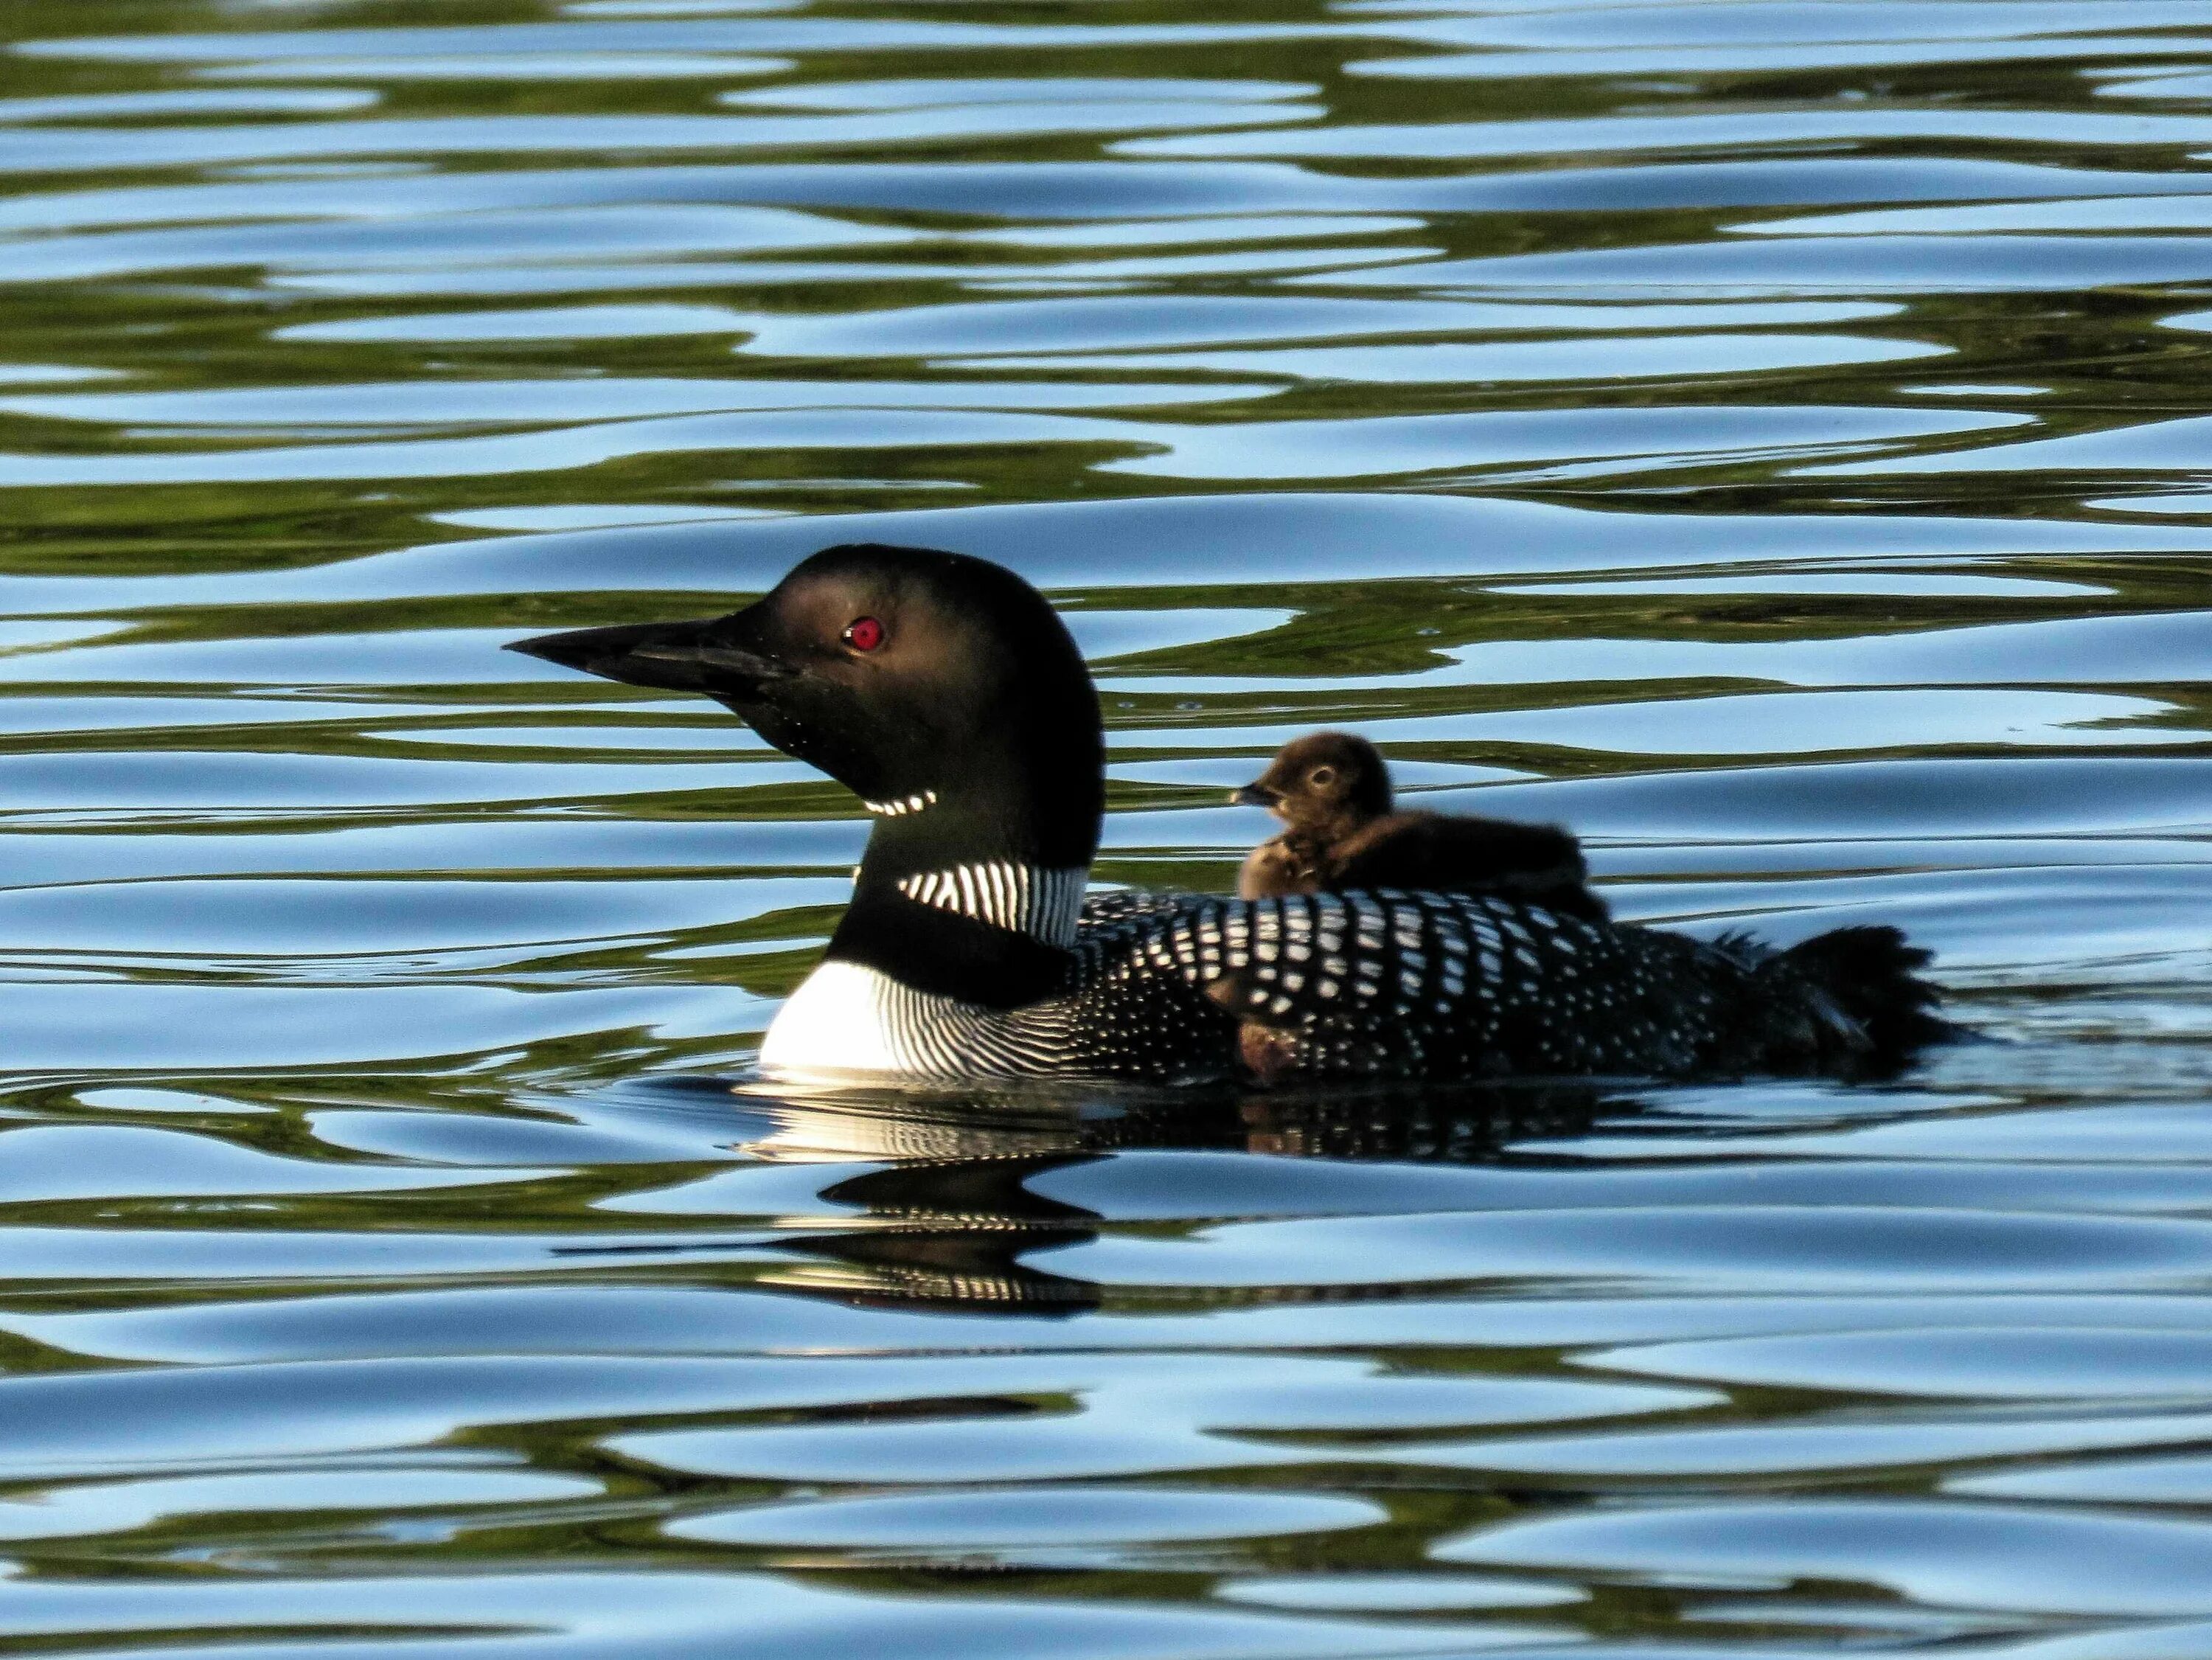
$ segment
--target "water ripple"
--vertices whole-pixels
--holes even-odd
[[[1261,0],[1212,13],[694,0],[96,8],[21,0],[0,26],[0,299],[17,343],[0,372],[0,974],[11,1019],[0,1114],[0,1633],[26,1652],[568,1656],[1561,1654],[1632,1660],[1947,1647],[2002,1660],[2195,1660],[2207,1639],[2208,1221],[2206,458],[2207,27],[2198,0],[1598,3]],[[1282,739],[1322,723],[1370,732],[1415,800],[1571,824],[1617,914],[1707,933],[1896,921],[1936,950],[1954,1014],[1984,1035],[1882,1086],[1512,1083],[1407,1094],[793,1093],[742,1081],[763,1028],[832,926],[867,824],[859,803],[710,707],[561,676],[495,648],[540,629],[729,608],[827,542],[951,545],[1011,562],[1048,589],[1099,672],[1109,732],[1105,882],[1220,886],[1265,821],[1221,800]]]

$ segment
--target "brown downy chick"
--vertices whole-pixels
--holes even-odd
[[[1556,826],[1422,812],[1394,812],[1387,763],[1370,743],[1352,734],[1322,731],[1285,745],[1260,779],[1232,794],[1232,801],[1269,807],[1287,826],[1281,834],[1255,848],[1239,873],[1238,894],[1247,899],[1295,893],[1385,888],[1486,892],[1596,921],[1609,920],[1608,908],[1587,887],[1588,868],[1576,838]]]

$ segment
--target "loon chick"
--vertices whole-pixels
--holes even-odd
[[[1472,1078],[1516,1074],[1690,1077],[1871,1070],[1894,1065],[1942,1028],[1928,1012],[1936,993],[1912,972],[1927,960],[1892,928],[1847,928],[1781,952],[1565,915],[1502,895],[1389,890],[1264,898],[1085,893],[1103,815],[1103,733],[1097,697],[1080,653],[1052,606],[1012,571],[960,554],[871,544],[830,547],[799,562],[759,602],[723,618],[587,629],[516,642],[530,654],[628,684],[705,694],[746,719],[765,740],[851,787],[876,815],[849,903],[817,965],[774,1018],[759,1059],[771,1073],[856,1072],[932,1079],[1069,1076],[1184,1085],[1239,1079],[1239,1014],[1291,1035],[1282,1074],[1297,1079]]]
[[[1598,923],[1609,920],[1610,910],[1587,886],[1588,868],[1577,838],[1559,827],[1481,817],[1456,817],[1426,812],[1395,812],[1388,765],[1371,743],[1354,734],[1321,731],[1285,744],[1258,781],[1231,793],[1232,802],[1267,807],[1285,823],[1285,831],[1255,848],[1240,871],[1237,892],[1248,900],[1294,893],[1388,888],[1483,892],[1510,897]]]

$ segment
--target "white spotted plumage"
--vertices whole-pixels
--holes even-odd
[[[1437,891],[1237,900],[1206,896],[1099,895],[1085,906],[1077,873],[978,865],[910,879],[910,897],[994,921],[1052,914],[1069,940],[1066,982],[1016,1008],[990,1007],[906,987],[878,970],[850,963],[826,963],[787,1002],[761,1053],[763,1067],[789,1072],[873,1071],[951,1080],[981,1076],[1092,1076],[1180,1084],[1237,1077],[1236,1017],[1258,1018],[1284,1035],[1297,1076],[1313,1079],[1549,1073],[1685,1075],[1708,1066],[1728,1042],[1758,1042],[1767,1012],[1752,995],[1757,963],[1680,935],[1561,915],[1498,897]],[[1332,937],[1341,947],[1362,915],[1379,927],[1378,946],[1316,955]]]

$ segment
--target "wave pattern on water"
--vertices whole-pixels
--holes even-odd
[[[824,1655],[1763,1657],[1939,1646],[1992,1660],[2174,1660],[2212,1652],[2212,1018],[2207,1018],[2212,422],[2212,17],[2199,0],[2085,10],[2043,0],[1244,0],[1209,7],[740,0],[448,0],[436,7],[14,1],[0,23],[0,1645],[11,1652],[264,1657]],[[945,544],[1009,561],[1052,593],[1098,671],[1111,732],[1105,881],[1219,887],[1262,824],[1220,799],[1298,730],[1359,726],[1422,800],[1571,824],[1620,915],[1706,931],[1896,921],[1938,949],[1956,1012],[1987,1033],[1889,1086],[1513,1087],[1341,1097],[805,1096],[732,1083],[834,918],[866,826],[858,803],[710,708],[558,675],[495,648],[520,634],[736,605],[816,545],[861,538]]]

